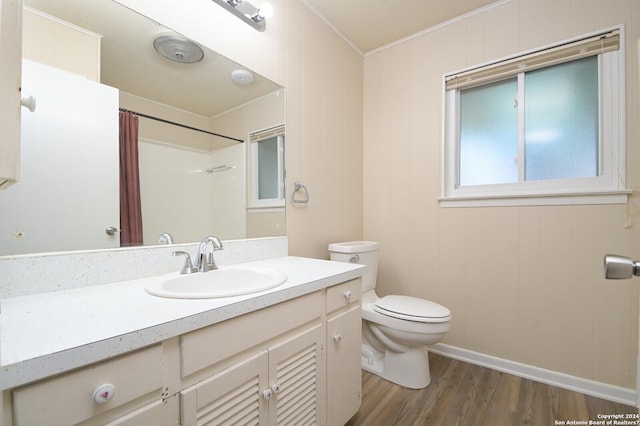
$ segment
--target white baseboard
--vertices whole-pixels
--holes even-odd
[[[619,387],[533,366],[449,345],[440,343],[428,347],[430,351],[451,358],[503,372],[524,378],[607,400],[632,406],[638,406],[636,390]]]

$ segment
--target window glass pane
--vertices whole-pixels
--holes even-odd
[[[598,176],[598,67],[597,56],[591,57],[530,72],[525,74],[525,153],[526,159],[525,180],[535,180]]]
[[[278,142],[277,137],[272,137],[258,142],[258,199],[278,199],[278,192]]]
[[[487,184],[510,183],[518,181],[517,157],[518,149],[518,116],[515,102],[517,95],[517,80],[515,78],[492,84],[460,91],[460,171],[459,182],[461,186]]]

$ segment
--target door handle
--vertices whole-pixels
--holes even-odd
[[[604,270],[606,279],[628,279],[635,275],[640,277],[640,262],[632,260],[631,258],[615,255],[606,254],[604,260]]]

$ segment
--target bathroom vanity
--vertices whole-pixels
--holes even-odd
[[[321,260],[292,257],[283,257],[250,263],[257,266],[278,269],[289,277],[281,286],[255,294],[213,299],[173,299],[153,296],[144,291],[146,284],[157,277],[6,299],[2,299],[2,378],[5,425],[67,425],[72,424],[153,425],[235,424],[246,420],[263,425],[280,423],[342,425],[356,412],[360,404],[361,381],[360,362],[361,328],[360,302],[362,266]]]

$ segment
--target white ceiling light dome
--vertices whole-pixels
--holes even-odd
[[[231,72],[231,80],[238,84],[243,85],[248,85],[253,83],[254,77],[252,73],[244,69],[236,69]]]

